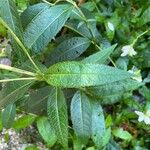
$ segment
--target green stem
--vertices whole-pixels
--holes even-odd
[[[132,42],[131,46],[133,47],[139,38],[150,31],[150,29],[147,30],[137,36],[136,39]]]
[[[42,0],[42,2],[49,4],[51,6],[55,5],[51,3],[46,0]]]
[[[98,13],[100,14],[101,13],[97,5],[95,0],[92,0]]]
[[[114,67],[118,68],[117,67],[115,63],[109,56],[108,58],[114,66]],[[96,45],[95,46],[100,50],[102,50],[99,45],[98,45],[95,43],[93,43],[93,40],[92,43]]]
[[[36,78],[34,77],[31,77],[27,78],[18,78],[10,79],[6,79],[0,80],[0,83],[5,82],[20,81],[29,80],[36,80]]]
[[[26,48],[25,47],[16,35],[7,24],[8,23],[4,23],[6,22],[0,17],[0,21],[4,27],[6,27],[12,35],[18,44],[20,46],[27,56],[37,71],[41,73],[40,69],[39,69],[30,56]]]
[[[2,69],[14,72],[27,75],[32,76],[36,76],[36,74],[32,72],[27,71],[13,67],[1,64],[0,65],[0,69]]]

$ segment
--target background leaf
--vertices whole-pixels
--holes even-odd
[[[45,87],[43,87],[37,90],[30,92],[29,95],[28,99],[25,102],[25,108],[26,112],[38,114],[40,114],[46,111],[48,98],[49,96],[49,92],[50,94],[51,88],[47,86]]]
[[[139,20],[139,23],[141,26],[145,24],[150,22],[150,5],[143,13]]]
[[[16,35],[22,42],[23,40],[23,31],[21,22],[20,17],[17,10],[14,0],[2,0],[0,3],[0,16],[6,23]],[[16,60],[22,62],[23,62],[25,58],[25,56],[20,47],[20,45],[19,47],[17,43],[12,37],[12,46],[15,50],[14,52],[16,56],[17,57],[22,59]],[[15,57],[14,58],[15,60]]]
[[[125,131],[121,128],[117,128],[112,131],[112,132],[114,135],[115,136],[124,140],[126,140],[130,141],[132,139],[132,135],[127,131]]]
[[[47,118],[45,117],[41,117],[37,120],[37,124],[38,130],[40,134],[44,140],[48,145],[50,147],[52,147],[55,143],[57,139],[56,135],[55,134],[55,133],[51,127],[51,126]]]
[[[4,86],[0,92],[0,107],[5,106],[18,100],[22,97],[23,97],[25,93],[28,89],[33,83],[33,81],[15,81],[17,82],[12,82],[8,83]]]
[[[0,4],[0,16],[8,25],[17,36],[22,39],[22,28],[19,16],[17,12],[17,7],[16,9],[15,2],[12,0],[2,0]]]
[[[11,125],[13,125],[16,113],[16,105],[14,104],[9,104],[4,110],[2,113],[2,121],[3,127],[7,128],[7,129],[11,127],[13,126]]]
[[[13,128],[18,129],[22,129],[27,127],[33,123],[35,121],[36,117],[37,116],[31,115],[26,115],[22,117],[21,117],[14,122],[13,127]]]

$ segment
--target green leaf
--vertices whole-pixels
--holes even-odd
[[[47,102],[51,88],[47,86],[30,92],[29,95],[28,99],[25,102],[25,110],[30,113],[40,114],[44,111],[45,111],[46,106],[47,108]]]
[[[0,112],[0,132],[1,132],[3,128],[2,121],[2,112]]]
[[[74,135],[73,142],[73,149],[76,150],[82,150],[84,146],[84,145],[80,139],[75,136]]]
[[[36,19],[36,15],[37,16],[43,12],[47,9],[49,9],[50,6],[46,3],[39,3],[28,7],[21,15],[21,20],[23,28],[26,29],[29,23],[33,20],[34,20],[35,17]]]
[[[47,107],[48,113],[48,118],[50,122],[50,124],[55,132],[57,136],[58,142],[67,150],[68,148],[68,121],[67,108],[65,100],[65,98],[62,91],[61,90],[57,88],[53,88],[50,94],[48,101],[48,109]]]
[[[141,26],[145,24],[150,22],[150,7],[148,7],[144,12],[140,18],[139,21],[139,23]]]
[[[99,99],[101,104],[113,104],[123,99],[123,95],[118,93],[117,94],[113,94],[111,95],[105,96]],[[125,92],[124,94],[126,94]]]
[[[44,140],[48,145],[50,147],[52,147],[55,143],[57,139],[57,138],[54,131],[51,126],[50,123],[46,117],[41,117],[37,120],[37,124],[38,130],[40,134]]]
[[[6,84],[2,89],[0,92],[0,107],[5,106],[11,103],[13,103],[23,97],[25,93],[28,89],[33,83],[33,81],[14,81],[16,82],[11,82]]]
[[[101,36],[97,28],[96,24],[96,20],[94,15],[88,10],[82,7],[80,7],[80,11],[77,8],[75,7],[73,11],[72,12],[69,22],[69,23],[65,24],[67,25],[67,27],[71,28],[76,32],[84,35],[84,37],[86,37],[90,39],[95,39],[93,40],[98,41],[99,37]],[[83,12],[81,13],[83,13],[85,17],[83,17],[80,12],[81,11]]]
[[[70,88],[76,87],[76,88],[88,86],[93,86],[106,84],[121,80],[128,78],[130,78],[132,75],[129,73],[125,71],[119,70],[119,69],[104,65],[94,64],[88,64],[77,62],[65,62],[61,63],[58,63],[50,67],[44,77],[49,84],[55,86]]]
[[[17,9],[15,5],[15,1],[13,0],[2,0],[0,3],[0,16],[5,23],[6,21],[6,23],[9,27],[22,42],[23,40],[23,31],[21,23],[19,13],[18,15]],[[14,50],[15,48],[15,51],[14,52],[17,58],[17,61],[23,62],[25,58],[25,56],[22,52],[22,51],[20,47],[14,39],[12,37],[12,46]],[[18,61],[18,57],[22,59],[20,59]]]
[[[90,147],[85,150],[96,150],[95,147]]]
[[[19,15],[18,16],[16,5],[15,7],[15,2],[12,0],[2,0],[0,3],[0,16],[7,24],[17,36],[21,39],[22,39],[22,28]]]
[[[82,60],[83,63],[97,63],[101,64],[105,63],[105,62],[109,57],[110,55],[114,50],[117,45],[118,44],[116,44],[112,46],[107,48],[104,50],[103,50],[91,55],[88,57]]]
[[[70,29],[76,33],[77,33],[82,36],[87,38],[92,39],[94,35],[94,37],[96,41],[98,37],[99,38],[100,35],[96,27],[96,20],[95,22],[94,18],[90,18],[92,19],[87,19],[87,21],[91,30],[91,31],[88,29],[87,24],[83,21],[75,20],[75,19],[70,21],[65,24],[66,27]]]
[[[25,9],[26,9],[29,4],[29,0],[16,0],[17,5],[19,8],[24,10]]]
[[[11,125],[13,125],[16,113],[16,105],[12,104],[9,104],[4,110],[2,114],[2,121],[3,127],[7,128],[7,129],[11,127],[13,126]]]
[[[90,42],[87,38],[79,37],[73,37],[73,38],[66,40],[59,44],[57,48],[53,50],[53,52],[48,57],[46,61],[48,61],[48,65],[50,65],[56,63],[60,61],[69,60],[73,60],[78,57],[89,47],[90,43]]]
[[[92,114],[91,111],[91,107],[89,99],[83,92],[79,91],[77,91],[73,97],[72,99],[71,106],[71,117],[73,125],[73,130],[74,128],[77,138],[82,142],[84,143],[82,144],[86,144],[86,143],[90,137],[91,133],[91,118]]]
[[[106,128],[111,127],[113,123],[111,115],[108,115],[105,121],[106,127]]]
[[[22,117],[21,117],[14,122],[13,127],[13,128],[18,129],[22,129],[27,127],[33,123],[35,121],[36,117],[37,116],[31,115],[26,115]]]
[[[110,98],[110,96],[120,95],[121,97],[124,93],[134,90],[143,85],[143,83],[137,81],[132,79],[126,79],[124,80],[118,81],[111,83],[105,84],[100,86],[88,87],[87,89],[88,93],[91,93],[89,94],[96,96],[94,97],[100,98],[102,103],[105,103],[105,104],[110,102],[109,100],[112,100],[108,98]],[[108,101],[106,103],[105,101],[104,99],[108,99]]]
[[[40,150],[37,146],[33,145],[30,145],[26,147],[25,150]]]
[[[107,144],[106,149],[107,150],[121,150],[121,147],[113,140],[112,140]]]
[[[130,141],[132,139],[132,135],[127,131],[125,131],[121,128],[117,128],[112,131],[113,135],[124,140]]]
[[[7,33],[7,31],[5,27],[0,23],[0,36],[2,37],[6,37]]]
[[[89,10],[89,11],[93,11],[95,8],[95,3],[93,2],[86,2],[80,5],[82,6],[82,7]]]
[[[24,38],[25,44],[28,48],[33,50],[34,52],[38,52],[42,50],[45,46],[47,46],[51,39],[55,37],[55,36],[60,30],[63,26],[69,17],[73,7],[72,6],[68,4],[63,4],[65,5],[57,5],[44,10],[31,20],[31,22],[30,22],[25,30]]]
[[[106,135],[105,122],[104,117],[103,110],[102,108],[96,100],[93,100],[91,104],[92,104],[92,128],[91,132],[92,130],[92,139],[98,149],[103,149],[105,145],[106,145],[108,141],[107,139],[107,142],[105,142],[106,138],[105,140],[106,136],[104,135]]]

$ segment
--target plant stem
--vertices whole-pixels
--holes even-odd
[[[4,27],[6,27],[12,35],[18,44],[20,46],[27,56],[37,71],[41,73],[40,69],[39,69],[30,56],[26,48],[25,47],[16,35],[7,24],[0,16],[0,21]]]
[[[48,4],[52,6],[55,5],[51,3],[46,0],[42,0],[43,2]]]
[[[10,79],[6,79],[0,80],[0,83],[5,82],[20,81],[29,80],[36,80],[36,78],[34,77],[31,77],[27,78],[18,78]]]
[[[22,74],[25,74],[31,76],[36,76],[36,74],[32,72],[27,71],[13,67],[6,65],[0,64],[0,69],[2,69],[14,72]]]
[[[115,63],[109,56],[108,58],[114,66],[114,67],[118,68],[117,67]],[[98,46],[95,42],[95,46],[100,50],[103,50],[99,47],[101,46]]]
[[[150,29],[147,30],[137,36],[136,39],[132,42],[131,46],[133,47],[139,38],[150,31]]]

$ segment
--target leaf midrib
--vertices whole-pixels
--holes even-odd
[[[76,75],[81,75],[85,76],[96,75],[107,75],[105,74],[110,75],[112,75],[112,73],[87,73],[89,72],[85,73],[61,73],[57,72],[59,73],[49,73],[48,76],[67,76],[71,75],[69,76]],[[132,77],[126,74],[123,75],[127,75],[126,78]],[[116,75],[116,74],[115,73],[115,75]]]

